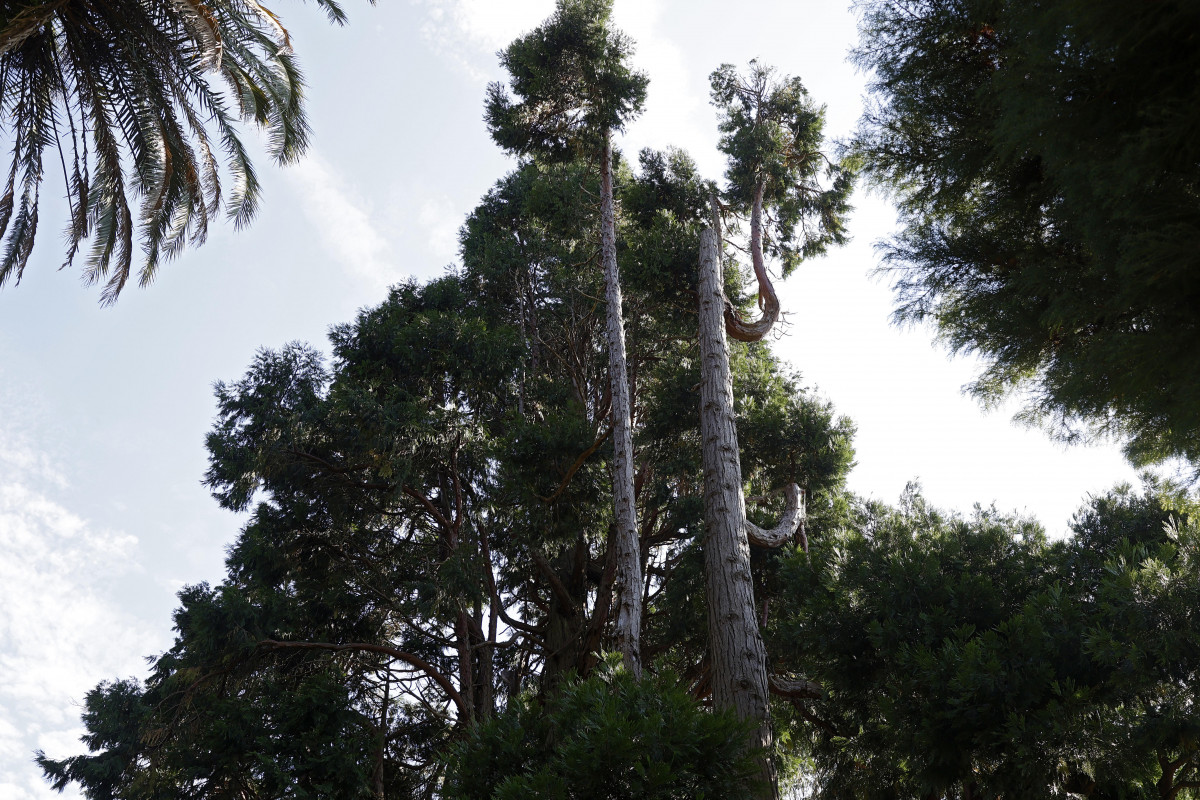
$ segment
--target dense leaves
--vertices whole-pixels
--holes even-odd
[[[248,514],[220,584],[181,591],[174,647],[153,660],[148,678],[104,683],[86,697],[86,755],[37,759],[55,789],[76,785],[90,798],[739,797],[760,789],[744,726],[702,706],[714,693],[707,638],[695,300],[697,244],[714,188],[681,151],[643,152],[636,169],[609,150],[607,135],[640,111],[646,79],[624,66],[630,43],[610,30],[605,0],[562,0],[550,22],[504,51],[512,84],[490,89],[488,121],[499,144],[524,158],[481,201],[462,229],[461,265],[435,281],[396,285],[384,302],[331,331],[331,358],[302,343],[259,353],[242,379],[219,385],[206,482],[221,505]],[[987,510],[965,519],[931,510],[914,490],[894,510],[847,494],[853,427],[782,368],[765,344],[736,342],[730,350],[743,485],[756,523],[779,517],[779,487],[797,482],[808,495],[808,546],[752,551],[754,617],[764,633],[780,762],[814,767],[815,791],[824,798],[1193,797],[1200,786],[1200,728],[1195,713],[1200,665],[1200,535],[1195,501],[1166,484],[1118,490],[1088,503],[1067,542],[1050,543],[1035,523]],[[1187,370],[1186,257],[1173,249],[1159,194],[1189,210],[1186,168],[1164,183],[1159,144],[1190,153],[1160,86],[1149,93],[1150,139],[1130,138],[1122,75],[1131,40],[1091,10],[1056,28],[1063,5],[867,4],[864,62],[876,67],[885,99],[859,139],[878,176],[897,189],[911,224],[892,248],[911,316],[935,315],[954,344],[996,357],[982,388],[999,391],[1031,376],[1045,391],[1040,409],[1132,434],[1135,454],[1190,453],[1186,413],[1150,401],[1177,389]],[[821,115],[800,86],[753,65],[748,79],[725,67],[712,76],[729,163],[726,208],[751,218],[751,264],[763,285],[767,250],[785,269],[842,241],[852,162],[831,163],[819,152]],[[618,640],[610,345],[602,268],[619,259],[633,427],[633,471],[644,680],[603,660]],[[1128,28],[1185,60],[1153,21],[1187,14],[1164,2],[1130,15]],[[1092,138],[1049,136],[1055,125],[1091,120],[1111,89],[1113,113]],[[1114,126],[1133,172],[1106,172],[1104,126]],[[1156,355],[1099,381],[1093,366],[1126,362],[1133,342],[1154,344]],[[748,310],[737,261],[724,264],[730,304]],[[1134,327],[1106,329],[1105,303],[1136,309]],[[1101,194],[1101,177],[1137,201],[1135,209]],[[1160,309],[1136,305],[1157,290],[1170,290]],[[610,216],[606,184],[624,213]],[[1131,220],[1150,238],[1128,237]],[[1113,386],[1108,400],[1084,392]]]
[[[726,154],[728,187],[724,197],[740,212],[747,215],[761,186],[761,201],[770,211],[770,233],[763,236],[764,254],[780,259],[783,275],[787,277],[803,259],[824,254],[830,246],[847,243],[846,219],[856,166],[853,159],[834,160],[823,152],[825,108],[815,105],[798,77],[778,78],[771,69],[752,61],[745,77],[727,63],[710,75],[712,102],[721,112],[719,149]]]
[[[76,783],[91,797],[141,798],[246,792],[265,798],[303,796],[438,797],[449,745],[505,708],[548,702],[573,674],[588,678],[614,641],[611,481],[604,316],[596,300],[600,278],[595,236],[594,171],[585,161],[523,164],[486,194],[463,228],[461,268],[430,283],[397,285],[386,301],[331,332],[332,360],[299,343],[258,355],[242,379],[217,385],[218,419],[208,440],[210,467],[206,480],[218,502],[251,515],[228,555],[228,577],[219,587],[194,587],[182,593],[175,647],[158,659],[147,682],[104,684],[89,698],[90,755],[41,762],[56,784]],[[639,685],[626,675],[603,679],[696,734],[687,742],[661,727],[654,735],[680,759],[668,773],[648,772],[649,785],[699,787],[705,780],[736,780],[737,768],[699,774],[695,746],[729,756],[726,726],[683,694],[704,694],[703,576],[694,565],[702,534],[695,322],[659,279],[627,287],[630,367],[636,408],[639,543],[646,568],[644,653],[651,673],[673,666],[682,677]],[[851,427],[784,373],[764,346],[738,346],[736,366],[749,481],[767,491],[794,479],[817,498],[838,491],[851,461]],[[623,220],[621,258],[651,276],[656,266],[685,273],[686,246],[659,238],[690,223],[663,212]],[[664,187],[618,163],[617,190],[624,196],[683,190],[679,182]],[[572,709],[604,693],[585,682]],[[629,748],[613,750],[613,760],[637,772]],[[136,719],[115,719],[118,701],[138,709]],[[673,605],[679,596],[698,598],[700,613]],[[618,707],[601,703],[587,712],[605,718]],[[317,764],[300,765],[298,752],[311,753]]]
[[[810,558],[793,558],[784,571],[789,618],[782,621],[775,651],[823,687],[819,697],[796,701],[798,716],[807,721],[819,797],[874,798],[1083,796],[1098,797],[1189,797],[1197,767],[1195,689],[1200,671],[1199,573],[1200,535],[1195,504],[1169,487],[1151,486],[1141,495],[1124,488],[1094,500],[1076,517],[1072,539],[1051,544],[1032,522],[980,510],[970,520],[940,514],[911,493],[898,510],[866,505],[854,510],[841,533],[816,539]]]
[[[509,74],[515,101],[501,83],[490,84],[486,120],[494,138],[506,150],[522,155],[537,154],[545,159],[564,160],[583,154],[597,156],[611,131],[618,131],[639,114],[646,96],[648,80],[644,74],[632,70],[628,63],[633,47],[631,39],[610,27],[612,0],[558,0],[555,14],[536,30],[513,42],[500,54],[501,62]]]
[[[1134,461],[1146,463],[1177,454],[1200,463],[1200,333],[1195,312],[1200,300],[1195,242],[1200,231],[1200,154],[1195,133],[1200,121],[1200,50],[1196,40],[1200,11],[1193,3],[1056,0],[1036,3],[1004,0],[869,0],[861,4],[863,37],[856,61],[873,72],[876,106],[864,117],[858,144],[873,175],[894,192],[904,219],[904,231],[884,248],[897,286],[900,320],[932,320],[951,349],[980,354],[989,365],[973,387],[985,399],[1019,389],[1029,391],[1029,414],[1068,438],[1095,432],[1120,435]]]
[[[490,85],[486,119],[493,138],[505,150],[521,156],[534,156],[550,163],[584,155],[599,167],[599,223],[596,230],[603,276],[609,382],[608,400],[612,449],[613,549],[616,590],[616,641],[627,667],[636,677],[641,675],[642,572],[637,518],[633,444],[633,411],[626,341],[624,304],[617,253],[617,240],[611,135],[640,112],[648,79],[630,69],[631,41],[610,25],[611,0],[558,0],[555,13],[537,29],[513,42],[500,56],[518,100],[514,103],[500,83]]]
[[[729,714],[711,713],[699,707],[670,673],[640,683],[613,664],[606,665],[586,681],[572,682],[543,703],[526,698],[515,698],[503,715],[476,729],[453,753],[445,797],[457,800],[518,800],[532,797],[563,800],[709,800],[746,796],[756,771],[752,756],[743,746],[746,726]]]

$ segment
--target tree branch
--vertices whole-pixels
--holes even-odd
[[[574,613],[578,611],[574,600],[554,569],[541,553],[534,552],[533,557],[535,563],[545,576],[550,584],[553,593],[560,602]]]
[[[772,694],[791,699],[820,699],[825,696],[825,692],[817,683],[801,678],[796,679],[783,677],[771,674],[769,678],[769,687]]]
[[[441,512],[432,503],[428,498],[413,488],[406,485],[402,487],[403,493],[418,501],[432,518],[448,532],[452,531],[453,527]]]
[[[0,29],[0,56],[19,45],[29,37],[39,32],[41,28],[51,21],[54,16],[63,6],[67,5],[68,0],[56,0],[50,3],[24,9],[13,17],[4,28]]]
[[[543,635],[543,629],[538,627],[532,626],[524,622],[518,620],[512,617],[503,609],[499,609],[499,617],[509,626],[515,630],[537,637]]]
[[[748,540],[758,547],[773,548],[781,546],[791,538],[799,528],[805,513],[805,504],[802,490],[794,483],[789,483],[784,490],[787,504],[784,516],[776,527],[766,531],[748,520],[746,524]],[[802,541],[803,549],[807,552],[807,537],[803,536]]]
[[[587,674],[593,664],[593,654],[599,649],[604,630],[611,613],[611,602],[616,573],[616,556],[614,544],[614,528],[610,524],[607,538],[605,552],[605,563],[596,592],[596,599],[592,612],[592,619],[585,633],[582,657],[585,661],[582,673]]]
[[[613,428],[609,427],[582,453],[578,457],[568,470],[555,492],[547,498],[540,498],[549,505],[556,502],[566,489],[576,473],[591,455],[595,453],[602,443],[606,441],[611,434]]]
[[[372,652],[386,655],[409,664],[419,669],[440,686],[457,707],[462,719],[469,719],[469,714],[464,699],[447,677],[430,664],[417,656],[386,645],[367,643],[350,643],[340,644],[313,642],[293,642],[268,639],[260,642],[259,645],[279,649],[308,649],[338,652],[347,651]]]
[[[726,331],[731,338],[745,342],[758,342],[767,334],[778,318],[780,311],[780,303],[765,266],[765,261],[762,244],[763,240],[763,199],[766,183],[764,178],[757,185],[751,213],[751,255],[753,267],[758,286],[758,303],[762,313],[758,321],[748,322],[741,319],[731,304],[726,300],[724,311]]]

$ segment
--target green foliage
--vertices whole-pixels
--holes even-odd
[[[644,74],[631,70],[627,62],[632,53],[632,40],[609,27],[612,0],[558,0],[554,15],[537,29],[513,42],[499,56],[510,77],[511,89],[518,99],[514,103],[502,83],[489,85],[486,120],[493,137],[505,150],[521,155],[535,155],[548,160],[568,160],[580,154],[597,155],[609,132],[620,130],[641,112],[648,81]]]
[[[845,219],[850,210],[849,199],[855,173],[854,159],[835,161],[822,152],[825,109],[814,104],[798,78],[775,79],[773,70],[751,61],[748,77],[741,77],[732,65],[724,64],[710,76],[712,101],[721,113],[719,149],[728,156],[726,199],[739,211],[745,213],[752,205],[759,187],[763,187],[763,204],[772,209],[771,232],[764,240],[764,252],[781,260],[785,278],[803,259],[824,254],[830,245],[841,245],[847,241]],[[822,186],[822,177],[829,181],[829,188]]]
[[[371,762],[361,756],[370,750],[375,737],[370,720],[353,708],[344,673],[330,662],[266,666],[247,678],[239,668],[253,652],[254,642],[246,639],[244,624],[255,613],[230,586],[215,590],[201,585],[184,590],[175,623],[181,635],[172,650],[158,658],[144,687],[131,680],[102,684],[86,696],[84,719],[90,733],[83,740],[95,754],[55,761],[38,752],[37,760],[56,790],[75,782],[90,800],[230,797],[248,793],[264,798],[366,797]],[[229,642],[231,633],[242,642]]]
[[[135,746],[140,734],[139,725],[147,714],[140,687],[136,681],[118,681],[111,683],[102,683],[85,696],[83,721],[88,730],[84,742],[90,750],[100,752],[99,756],[76,756],[57,762],[47,758],[40,750],[35,756],[54,790],[61,792],[72,782],[79,784],[91,800],[106,800],[125,795],[134,776]]]
[[[836,416],[832,404],[820,401],[800,386],[799,375],[787,373],[765,348],[757,347],[733,348],[732,361],[735,365],[735,406],[743,473],[754,489],[767,493],[792,482],[798,483],[811,495],[842,490],[842,478],[853,466],[852,440],[855,429],[850,419]]]
[[[395,798],[437,796],[449,745],[532,692],[549,704],[570,674],[589,676],[612,641],[610,546],[611,513],[605,335],[594,240],[596,210],[580,187],[595,189],[594,169],[583,159],[565,163],[524,162],[486,194],[463,227],[461,268],[429,283],[396,285],[384,302],[331,331],[332,359],[301,343],[259,353],[240,380],[217,384],[218,417],[210,434],[207,484],[221,505],[250,515],[228,552],[226,581],[181,592],[175,647],[155,660],[145,685],[123,682],[98,688],[86,714],[90,754],[40,762],[54,784],[135,800],[237,790],[267,798],[385,793]],[[656,268],[681,275],[694,234],[686,200],[697,182],[685,156],[675,154],[668,169],[635,173],[618,160],[615,188],[631,197],[662,196],[665,210],[622,219],[620,259],[641,269],[647,282],[625,285],[631,373],[636,376],[638,501],[648,559],[646,649],[650,669],[674,666],[687,683],[626,685],[620,675],[604,679],[697,742],[656,734],[681,760],[629,780],[688,787],[734,774],[694,772],[689,747],[719,751],[703,712],[683,696],[701,677],[704,661],[703,575],[698,558],[703,521],[698,439],[698,366],[693,318]],[[734,370],[745,426],[744,461],[751,484],[773,489],[780,480],[797,480],[815,496],[838,492],[852,458],[849,425],[784,374],[766,347],[739,345]],[[614,764],[630,755],[612,742]]]
[[[476,729],[452,753],[444,797],[455,800],[515,800],[532,797],[567,800],[714,800],[747,796],[757,771],[751,754],[743,746],[748,727],[729,713],[715,713],[701,708],[670,672],[638,682],[611,661],[587,680],[570,682],[550,698],[515,697],[502,715]]]
[[[647,82],[626,66],[631,43],[608,28],[610,5],[600,0],[562,0],[551,20],[504,52],[517,101],[493,86],[487,114],[496,140],[525,158],[482,199],[461,230],[461,266],[434,281],[394,286],[385,301],[330,331],[332,358],[298,342],[258,354],[241,380],[216,385],[218,416],[209,437],[206,482],[219,504],[248,518],[228,552],[226,580],[181,591],[174,647],[153,660],[149,679],[101,685],[88,699],[86,755],[38,761],[55,787],[78,786],[91,797],[136,800],[187,797],[440,797],[446,788],[446,755],[456,741],[494,753],[488,773],[467,765],[453,778],[465,796],[742,797],[757,754],[742,753],[745,727],[697,705],[706,685],[697,338],[694,313],[698,240],[712,188],[682,151],[644,152],[637,171],[616,154],[598,171],[610,134],[640,110]],[[786,375],[766,346],[738,344],[733,365],[747,482],[773,497],[761,513],[779,512],[773,489],[794,480],[823,502],[837,498],[852,460],[852,426]],[[597,240],[600,186],[607,181],[628,212],[613,220],[624,300],[640,544],[646,566],[643,653],[647,671],[664,677],[642,683],[598,663],[615,642],[611,419],[606,314]],[[732,261],[727,272],[732,299],[745,303]],[[775,171],[794,177],[810,174],[790,162]],[[761,588],[772,599],[781,583],[772,577]]]
[[[804,720],[821,797],[916,798],[932,796],[1015,797],[1078,794],[1093,797],[1157,797],[1162,785],[1184,793],[1196,772],[1195,676],[1200,672],[1199,582],[1195,561],[1200,535],[1195,504],[1168,487],[1149,486],[1142,496],[1123,488],[1095,500],[1076,517],[1074,538],[1052,545],[1032,523],[982,510],[969,520],[943,516],[911,493],[900,510],[860,505],[841,534],[816,538],[810,558],[796,556],[784,567],[787,609],[775,651],[792,668],[822,684],[822,697],[796,701],[798,717]]]
[[[710,198],[716,187],[700,175],[696,164],[685,152],[673,148],[665,151],[643,150],[639,155],[639,170],[636,180],[622,181],[620,195],[622,215],[629,222],[623,231],[621,261],[622,274],[626,282],[636,286],[680,313],[694,314],[698,286],[697,257],[699,250],[699,233],[708,219]],[[740,289],[730,285],[732,297],[742,299]]]
[[[260,184],[241,138],[239,123],[252,123],[266,132],[272,157],[281,164],[295,161],[305,150],[309,133],[303,107],[303,82],[287,34],[272,11],[247,0],[190,3],[132,0],[72,0],[50,3],[19,0],[0,9],[0,120],[12,133],[13,150],[0,200],[0,235],[8,234],[0,266],[0,284],[19,281],[34,246],[45,151],[54,147],[62,157],[70,211],[65,264],[71,264],[81,243],[92,240],[84,273],[87,283],[104,282],[102,302],[114,302],[132,273],[136,238],[143,255],[137,278],[143,287],[152,281],[161,263],[178,255],[185,245],[204,242],[209,224],[222,211],[239,227],[251,221],[260,200]],[[342,23],[345,16],[335,0],[317,0],[333,22]],[[227,162],[224,178],[218,161]]]
[[[1194,243],[1200,230],[1200,159],[1195,131],[1200,123],[1200,50],[1194,41],[1200,10],[1186,1],[1139,4],[1071,0],[1031,3],[1014,0],[868,0],[860,4],[863,35],[856,62],[873,73],[877,105],[863,117],[857,145],[875,179],[895,193],[905,230],[884,247],[899,299],[898,320],[933,322],[952,350],[979,354],[988,364],[973,390],[987,401],[1017,389],[1030,393],[1027,414],[1068,439],[1094,433],[1124,438],[1128,456],[1139,464],[1179,455],[1200,464],[1200,330],[1194,313],[1200,298]]]

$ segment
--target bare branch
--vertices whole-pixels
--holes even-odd
[[[582,453],[578,457],[568,470],[560,484],[552,495],[546,498],[540,498],[549,505],[553,504],[559,499],[570,483],[576,473],[588,459],[611,435],[612,430],[610,426]]]
[[[825,695],[824,690],[816,683],[803,678],[787,678],[776,675],[769,675],[769,687],[772,694],[790,699],[822,699]]]
[[[805,514],[805,505],[803,491],[794,483],[789,483],[784,490],[787,504],[784,516],[776,527],[766,531],[748,520],[746,524],[747,536],[751,543],[759,547],[773,548],[781,546],[794,536],[800,528],[801,522]],[[807,537],[802,535],[802,548],[807,552]]]
[[[534,552],[533,557],[535,563],[547,579],[556,598],[567,608],[574,612],[578,612],[576,605],[569,592],[552,566],[541,553]]]

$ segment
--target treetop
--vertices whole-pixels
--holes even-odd
[[[646,95],[648,78],[627,64],[633,52],[633,40],[610,27],[611,0],[559,0],[556,11],[544,24],[514,42],[500,54],[501,63],[510,73],[509,88],[498,82],[489,85],[485,118],[495,141],[506,150],[521,155],[536,155],[555,160],[566,160],[579,153],[594,151],[611,131],[622,130],[625,124],[640,115]]]

